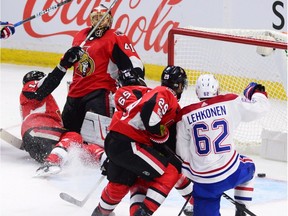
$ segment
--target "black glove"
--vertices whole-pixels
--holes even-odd
[[[84,53],[84,50],[80,47],[78,46],[70,48],[70,49],[65,53],[60,62],[60,66],[66,69],[70,68],[72,67],[74,63],[78,62],[80,60]]]

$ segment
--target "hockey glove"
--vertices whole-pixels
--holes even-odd
[[[251,82],[245,89],[243,93],[246,98],[250,100],[251,100],[252,96],[255,92],[259,92],[263,93],[267,98],[267,93],[265,91],[265,86],[264,86],[260,84],[254,83],[256,82]]]
[[[164,125],[160,125],[160,132],[159,136],[158,134],[152,134],[150,135],[150,139],[153,143],[158,144],[162,144],[166,142],[168,140],[169,136],[169,132],[168,128]]]
[[[78,46],[70,48],[70,49],[65,53],[60,62],[60,66],[59,69],[63,71],[62,69],[65,68],[67,71],[67,69],[72,67],[74,63],[78,62],[80,60],[84,53],[84,50],[80,47]]]
[[[15,33],[15,28],[13,24],[6,22],[0,22],[1,24],[1,39],[6,39]]]

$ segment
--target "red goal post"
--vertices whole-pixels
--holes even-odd
[[[281,140],[287,144],[287,34],[268,30],[230,29],[214,29],[189,27],[185,28],[175,28],[171,29],[168,35],[168,65],[178,65],[184,68],[187,73],[190,87],[183,95],[180,101],[182,106],[198,101],[194,91],[194,86],[197,78],[200,74],[213,73],[220,82],[220,88],[221,92],[229,92],[241,94],[250,81],[257,82],[265,85],[267,91],[273,107],[271,113],[263,119],[254,122],[241,124],[236,135],[235,141],[239,149],[254,153],[260,154],[260,148],[266,133],[266,136],[270,131],[282,134],[286,140]]]

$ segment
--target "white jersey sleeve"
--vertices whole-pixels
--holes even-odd
[[[251,101],[245,98],[241,98],[240,104],[238,104],[239,108],[239,113],[241,117],[241,121],[246,122],[253,121],[258,119],[264,116],[271,108],[271,107],[270,103],[268,99],[264,94],[260,93],[254,93],[251,99]]]

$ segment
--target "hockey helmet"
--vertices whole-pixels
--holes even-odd
[[[143,86],[147,86],[144,80],[144,79],[141,78],[135,70],[131,69],[128,69],[120,71],[119,72],[118,82],[120,87],[126,86],[137,85]]]
[[[91,23],[93,27],[96,26],[101,19],[107,12],[109,9],[105,6],[102,4],[100,4],[100,5],[92,9],[90,16]],[[102,37],[102,36],[106,30],[110,29],[112,25],[113,19],[111,12],[112,11],[109,11],[105,18],[104,18],[95,30],[95,36],[98,37]]]
[[[23,81],[22,80],[23,84],[23,85],[30,81],[36,80],[40,80],[47,75],[45,73],[40,71],[35,70],[33,71],[28,72],[25,76],[24,74]]]
[[[164,86],[168,87],[175,91],[175,92],[177,95],[178,101],[180,98],[184,88],[187,88],[188,84],[187,77],[185,70],[179,66],[167,66],[163,71],[161,77],[161,85]],[[180,84],[182,84],[181,87],[181,89],[179,89]]]
[[[187,77],[186,73],[184,69],[178,66],[167,66],[163,71],[161,77],[161,85],[164,86],[168,87],[174,90],[178,88],[180,83],[182,84],[183,89],[187,87]]]
[[[196,94],[199,99],[205,99],[213,97],[218,95],[220,90],[219,83],[217,79],[215,78],[213,74],[205,74],[199,76],[196,82]]]

